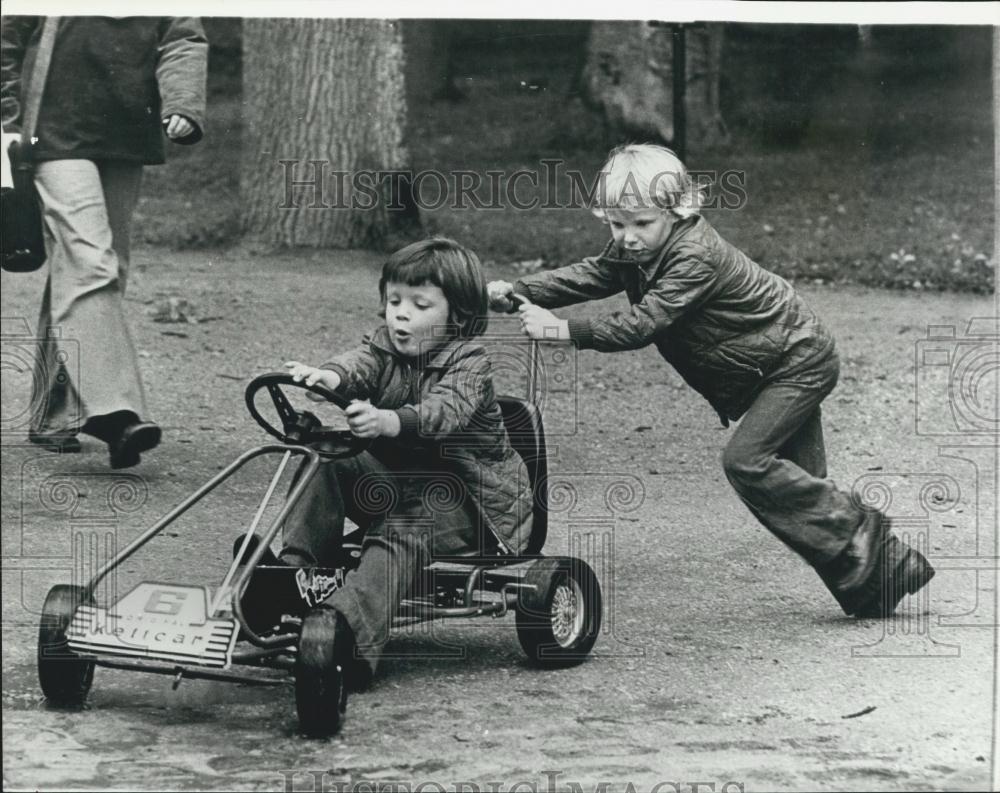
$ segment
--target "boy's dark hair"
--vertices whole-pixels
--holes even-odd
[[[392,282],[414,286],[430,284],[440,288],[448,302],[455,335],[462,338],[471,338],[484,332],[487,321],[488,301],[485,276],[476,254],[453,240],[445,238],[430,238],[409,245],[393,253],[384,264],[379,284],[379,290],[384,314],[387,283]]]

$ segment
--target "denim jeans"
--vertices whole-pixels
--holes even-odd
[[[740,422],[724,451],[723,464],[726,476],[742,500],[763,525],[815,567],[831,561],[843,551],[864,517],[864,513],[847,492],[841,491],[827,477],[820,404],[836,385],[840,364],[834,351],[819,360],[780,369],[772,375]]]
[[[464,483],[448,471],[394,470],[367,451],[357,456],[323,463],[284,523],[282,559],[294,565],[338,566],[346,517],[365,530],[359,567],[347,574],[344,586],[333,593],[324,603],[340,612],[354,631],[359,656],[374,670],[389,636],[390,624],[401,600],[420,586],[422,570],[433,554],[447,555],[475,549],[479,532],[478,511],[470,504]]]

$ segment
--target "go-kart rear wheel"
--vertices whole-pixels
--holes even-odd
[[[524,580],[516,614],[518,638],[530,662],[539,666],[553,668],[572,666],[585,660],[596,641],[600,629],[602,614],[602,601],[599,583],[591,568],[582,560],[569,557],[553,557],[539,560],[532,565]]]
[[[38,674],[40,686],[50,704],[66,708],[78,708],[82,706],[91,687],[94,673],[94,662],[82,659],[69,649],[65,633],[79,605],[93,605],[93,599],[86,596],[82,586],[57,585],[50,590],[44,603],[40,622],[37,655]]]
[[[337,646],[343,643],[344,636],[338,629],[337,622],[343,618],[332,609],[317,608],[310,611],[303,620],[295,665],[295,690],[297,711],[301,732],[310,737],[325,737],[337,734],[346,714],[347,692],[344,679],[345,664],[340,661],[345,648]]]

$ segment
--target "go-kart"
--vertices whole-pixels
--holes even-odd
[[[256,376],[246,388],[246,404],[253,418],[280,443],[271,443],[248,450],[113,557],[83,586],[56,585],[49,591],[42,610],[37,653],[39,683],[50,704],[65,707],[82,707],[91,686],[96,666],[172,675],[175,689],[184,678],[277,685],[282,679],[261,674],[260,666],[293,672],[300,729],[308,736],[324,736],[338,731],[346,705],[346,693],[326,684],[325,669],[314,668],[324,656],[322,645],[334,637],[303,627],[302,614],[321,597],[319,588],[345,585],[359,560],[362,546],[346,542],[343,568],[298,570],[262,564],[285,519],[324,459],[357,455],[370,444],[347,430],[324,424],[309,410],[294,408],[285,390],[302,389],[343,409],[350,403],[344,398],[319,386],[306,386],[284,372]],[[518,639],[530,662],[543,667],[564,667],[584,661],[596,641],[601,625],[602,601],[599,583],[588,563],[573,557],[545,557],[541,553],[547,534],[547,458],[541,418],[535,401],[538,344],[531,342],[527,400],[502,396],[499,401],[511,443],[526,463],[534,493],[533,528],[525,553],[512,555],[497,547],[455,557],[435,557],[425,569],[428,586],[400,603],[393,627],[451,617],[500,617],[513,610]],[[280,455],[280,460],[247,532],[234,548],[234,557],[220,586],[143,581],[114,602],[99,606],[94,597],[106,576],[251,460],[267,455]],[[275,587],[287,588],[291,575],[305,604],[300,614],[261,615],[246,612],[244,594],[253,576],[256,587],[271,574]],[[266,530],[256,531],[291,458],[301,458],[298,475]],[[263,390],[269,396],[278,420],[264,418],[255,400]]]

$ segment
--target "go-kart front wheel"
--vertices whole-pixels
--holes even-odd
[[[294,672],[296,704],[300,728],[305,735],[318,738],[334,735],[339,731],[346,712],[347,694],[344,677],[346,664],[342,659],[345,654],[344,632],[338,629],[338,621],[344,619],[332,609],[314,608],[305,617],[302,624]]]
[[[596,641],[600,629],[602,614],[602,600],[599,582],[589,565],[582,560],[569,557],[543,558],[534,563],[525,577],[516,613],[517,636],[530,662],[539,666],[553,668],[572,666],[585,660]]]
[[[40,686],[50,704],[66,708],[78,708],[82,706],[90,690],[94,673],[94,662],[82,659],[70,650],[67,643],[66,631],[79,605],[93,605],[93,599],[86,596],[82,586],[57,585],[50,590],[44,603],[40,622],[37,655],[38,674]]]

